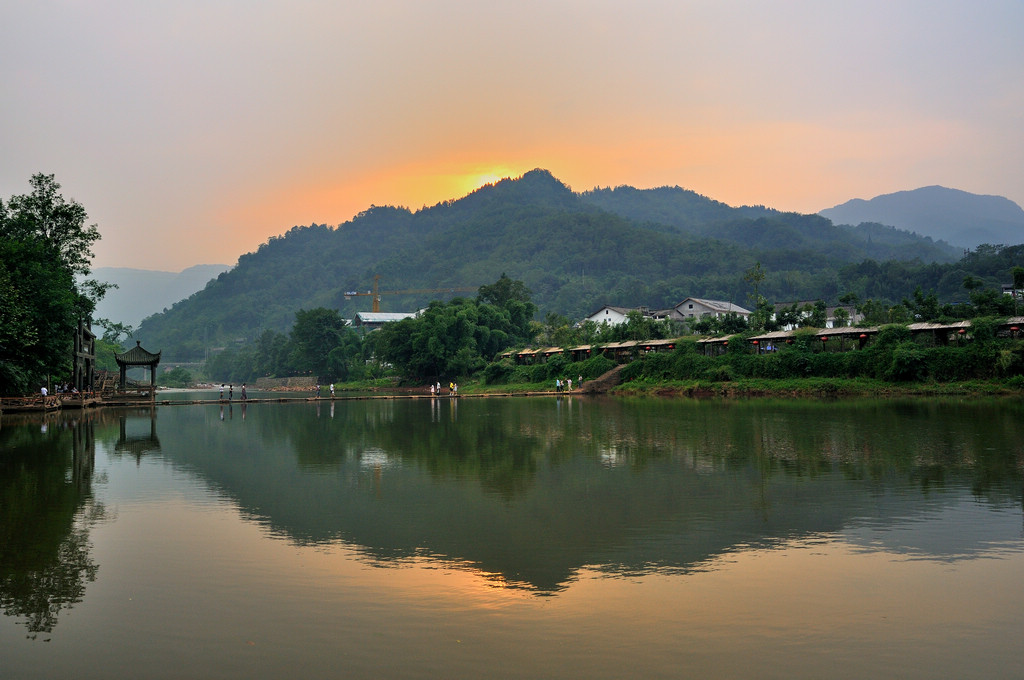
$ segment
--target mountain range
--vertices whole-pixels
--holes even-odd
[[[830,300],[846,292],[882,298],[910,295],[922,263],[933,263],[928,275],[955,295],[963,276],[947,272],[963,251],[939,239],[879,223],[838,225],[824,216],[781,212],[762,206],[733,207],[678,187],[643,190],[623,186],[576,193],[545,170],[534,170],[520,177],[486,185],[464,197],[414,211],[394,206],[372,206],[344,224],[297,226],[240,257],[236,267],[220,273],[201,290],[142,321],[135,337],[174,358],[200,356],[212,346],[251,340],[265,330],[288,331],[298,310],[322,306],[339,310],[345,318],[370,309],[369,289],[379,275],[382,311],[412,311],[443,295],[436,292],[398,293],[409,289],[435,291],[449,287],[476,287],[494,282],[504,273],[527,284],[543,316],[551,312],[579,319],[603,305],[668,307],[691,295],[752,305],[753,289],[743,274],[759,262],[766,274],[758,292],[774,301],[826,298]],[[860,263],[886,263],[883,273]],[[977,272],[982,279],[999,275]]]
[[[1024,209],[1009,199],[999,196],[972,194],[964,191],[936,186],[930,186],[917,189],[878,196],[870,200],[854,199],[818,213],[837,224],[881,223],[932,237],[962,248],[974,248],[983,244],[1016,244],[1024,241]]]
[[[117,267],[99,267],[92,270],[91,277],[99,281],[114,284],[118,287],[110,289],[97,305],[94,316],[137,327],[144,317],[152,315],[154,311],[166,308],[200,290],[212,279],[221,273],[230,269],[229,265],[203,264],[190,267],[180,272],[170,272]]]

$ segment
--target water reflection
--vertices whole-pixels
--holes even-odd
[[[82,601],[87,583],[95,580],[98,569],[90,554],[89,528],[104,515],[103,506],[93,498],[95,447],[93,420],[87,417],[14,418],[7,416],[0,431],[0,606],[6,615],[16,617],[25,624],[31,636],[52,631],[61,612]]]
[[[916,560],[959,561],[1020,551],[1024,468],[1023,408],[1017,403],[890,402],[874,403],[632,401],[561,398],[553,399],[437,399],[240,405],[238,419],[232,405],[170,406],[21,421],[4,419],[0,440],[0,608],[23,621],[32,634],[53,630],[60,612],[80,602],[99,568],[91,556],[88,531],[105,512],[94,496],[96,445],[100,441],[112,462],[168,464],[201,481],[272,536],[303,546],[351,545],[369,564],[429,563],[470,572],[493,582],[551,596],[567,589],[584,571],[616,578],[710,570],[724,558],[754,549],[840,540],[856,551],[884,551]]]
[[[844,534],[870,548],[881,529],[899,527],[969,503],[981,502],[990,511],[1021,508],[1022,451],[1021,410],[1017,404],[879,403],[595,401],[566,397],[558,399],[376,400],[332,404],[332,418],[320,418],[320,405],[253,405],[243,427],[210,428],[206,407],[161,410],[162,455],[228,493],[246,515],[273,534],[303,545],[343,541],[357,546],[369,560],[430,559],[461,564],[509,583],[549,594],[564,589],[583,566],[592,565],[610,575],[700,569],[716,556],[750,546],[770,546],[811,536]],[[994,543],[974,527],[944,529],[915,549],[916,554],[946,559],[992,551]]]
[[[125,409],[112,412],[118,421],[119,431],[119,436],[114,446],[114,453],[118,455],[129,455],[135,457],[137,464],[141,462],[142,457],[148,454],[160,452],[161,447],[156,425],[156,410],[153,406],[143,408]]]

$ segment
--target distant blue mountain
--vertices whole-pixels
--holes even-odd
[[[207,264],[190,267],[180,272],[172,272],[116,267],[101,267],[93,269],[91,277],[99,281],[116,284],[118,288],[110,290],[97,306],[94,318],[103,318],[137,327],[143,318],[159,312],[203,289],[210,280],[232,268],[228,265],[218,264]]]
[[[818,213],[836,224],[857,225],[864,223],[877,223],[897,227],[960,247],[973,248],[983,243],[1011,245],[1024,243],[1024,209],[1011,200],[1000,196],[980,195],[939,186],[931,186],[879,196],[869,200],[855,199]]]

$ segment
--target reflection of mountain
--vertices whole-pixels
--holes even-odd
[[[236,499],[242,511],[274,532],[303,544],[346,540],[378,560],[422,557],[466,563],[502,579],[544,591],[559,590],[585,564],[618,573],[658,569],[693,569],[738,546],[763,545],[866,525],[889,527],[976,499],[1019,506],[1023,447],[1020,405],[904,404],[715,403],[522,399],[462,400],[459,404],[445,400],[338,402],[333,417],[308,405],[269,405],[249,409],[247,419],[221,421],[213,408],[160,409],[161,454],[178,466],[191,469]],[[951,531],[927,548],[935,556],[964,555],[986,550],[987,541]]]
[[[12,427],[6,421],[0,433],[0,595],[0,607],[7,615],[23,617],[29,630],[34,633],[51,631],[56,624],[59,612],[81,601],[87,582],[94,580],[98,568],[89,555],[88,526],[102,512],[92,499],[92,478],[95,455],[92,423],[87,420],[49,418],[45,421],[24,420]]]

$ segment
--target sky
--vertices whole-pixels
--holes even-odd
[[[37,0],[0,3],[0,198],[27,193],[33,173],[53,174],[65,197],[80,202],[101,234],[92,265],[176,271],[200,263],[234,264],[238,257],[296,225],[341,224],[373,205],[401,205],[413,210],[465,195],[483,184],[543,167],[576,191],[625,185],[643,188],[677,185],[731,205],[761,204],[782,210],[815,212],[846,201],[937,184],[976,193],[1002,195],[1024,206],[1024,3],[1019,0],[703,1],[672,0],[356,1],[350,0]]]

